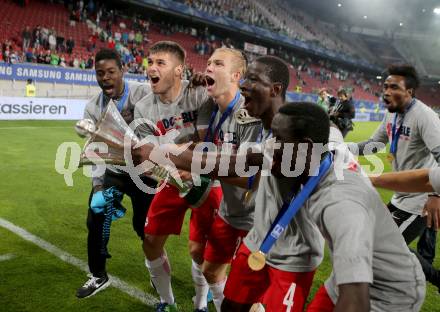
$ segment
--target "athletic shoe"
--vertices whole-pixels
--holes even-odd
[[[156,312],[178,312],[177,307],[175,303],[170,305],[171,304],[163,303],[159,303],[154,307],[156,308]]]
[[[106,275],[102,277],[95,277],[91,274],[88,274],[89,279],[88,280],[82,287],[77,290],[76,296],[79,298],[86,298],[94,295],[98,292],[106,288],[110,285],[110,281],[107,275]]]
[[[202,309],[195,309],[194,312],[208,312],[209,311],[207,307],[206,307]]]

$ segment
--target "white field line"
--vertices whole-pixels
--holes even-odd
[[[11,253],[7,254],[0,255],[0,262],[3,261],[5,261],[13,259],[16,256],[13,254],[9,254]]]
[[[21,237],[21,238],[34,244],[46,251],[54,255],[63,261],[76,267],[85,272],[89,273],[87,263],[75,257],[55,246],[28,232],[24,229],[0,217],[0,226]],[[155,297],[137,288],[132,286],[115,276],[109,275],[111,281],[110,285],[147,305],[152,306],[159,301]]]

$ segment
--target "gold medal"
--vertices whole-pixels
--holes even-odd
[[[249,255],[248,260],[248,266],[254,271],[259,271],[263,269],[265,265],[266,260],[265,259],[265,254],[259,250],[254,252],[253,252]]]
[[[394,159],[394,155],[392,153],[388,153],[387,158],[390,163],[392,163]]]

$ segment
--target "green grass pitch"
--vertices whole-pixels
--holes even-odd
[[[58,121],[0,121],[0,133],[2,148],[0,155],[0,218],[8,220],[80,259],[86,262],[86,223],[87,201],[90,189],[89,178],[85,177],[79,169],[73,176],[74,187],[67,187],[62,176],[55,171],[55,154],[60,143],[67,141],[74,141],[82,144],[82,140],[77,137],[73,129],[74,122]],[[0,227],[0,255],[13,254],[14,258],[0,262],[0,310],[5,311],[107,311],[153,311],[152,307],[147,307],[137,300],[112,287],[88,299],[78,300],[75,296],[75,291],[86,279],[85,273],[5,229]],[[131,285],[151,294],[156,294],[149,284],[148,275],[144,265],[141,243],[131,228],[131,214],[129,201],[125,200],[124,205],[128,208],[128,215],[113,224],[109,248],[113,258],[108,261],[108,271]],[[176,299],[181,311],[192,311],[191,299],[194,293],[190,272],[190,258],[187,251],[188,228],[185,224],[181,237],[171,237],[166,245],[172,267],[172,281]],[[379,124],[373,123],[356,123],[355,131],[348,136],[347,141],[359,141],[368,137]],[[439,296],[435,288],[429,285],[423,311],[440,311]],[[328,255],[317,273],[313,284],[312,295],[328,275],[330,270]],[[381,191],[382,198],[386,203],[392,193]],[[440,256],[437,256],[435,265],[440,268]],[[436,254],[440,255],[439,243]],[[385,160],[387,171],[389,166]]]

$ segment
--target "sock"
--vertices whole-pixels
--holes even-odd
[[[145,264],[149,272],[150,276],[152,282],[154,287],[158,293],[161,301],[170,304],[174,304],[174,298],[171,286],[171,278],[170,265],[165,251],[160,257],[152,261],[145,259]]]
[[[265,310],[264,306],[260,303],[256,303],[251,307],[250,312],[265,312]]]
[[[223,279],[225,280],[213,284],[209,284],[209,287],[213,295],[213,299],[217,312],[220,312],[221,310],[221,305],[224,298],[223,291],[226,283],[226,279]]]
[[[192,273],[192,277],[194,284],[196,294],[194,304],[195,309],[202,309],[207,307],[207,295],[209,290],[209,286],[201,270],[201,265],[197,264],[193,259],[192,261],[192,267],[191,271]]]

